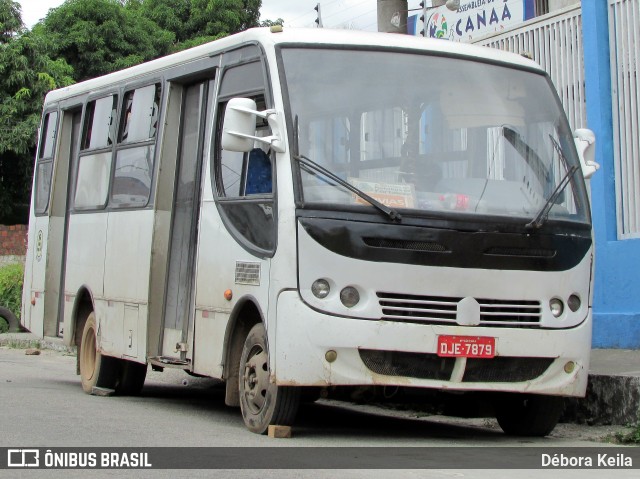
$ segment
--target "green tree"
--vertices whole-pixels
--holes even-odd
[[[277,25],[283,26],[285,21],[281,18],[276,19],[278,20],[273,21],[269,19],[260,22],[260,26],[263,27],[269,27]]]
[[[261,0],[128,0],[126,8],[138,11],[142,15],[158,24],[162,28],[172,32],[175,36],[176,44],[172,50],[181,50],[213,40],[254,27],[259,26],[259,12],[261,5]]]
[[[0,197],[0,223],[19,223],[26,222],[25,207],[29,202],[37,129],[39,124],[42,106],[45,94],[52,89],[68,85],[73,82],[71,68],[63,59],[53,60],[50,55],[54,48],[46,37],[34,35],[25,30],[21,17],[20,5],[13,0],[0,0]]]
[[[0,0],[0,44],[5,44],[21,31],[24,27],[21,17],[21,7],[17,2],[10,0]]]
[[[67,0],[64,4],[50,11],[46,18],[34,27],[34,33],[51,38],[59,56],[65,59],[74,69],[74,78],[79,81],[95,77],[141,63],[164,55],[169,52],[174,41],[174,35],[140,13],[139,8],[126,8],[120,0]]]

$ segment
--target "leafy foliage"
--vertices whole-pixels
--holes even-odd
[[[259,12],[262,0],[193,0],[189,1],[179,0],[128,0],[127,8],[136,11],[157,23],[160,27],[173,33],[176,41],[172,51],[182,50],[254,27],[258,26]]]
[[[36,133],[39,123],[44,96],[52,89],[68,85],[73,82],[71,77],[72,71],[63,59],[52,60],[51,54],[54,49],[48,38],[32,34],[24,29],[19,4],[11,0],[0,0],[0,197],[0,222],[20,222],[5,220],[15,215],[19,205],[27,205],[31,186],[32,160],[35,154]]]
[[[13,0],[0,0],[0,223],[22,223],[26,222],[36,144],[36,134],[39,123],[44,96],[49,90],[128,67],[259,25],[260,0],[67,0],[60,6],[50,10],[47,16],[30,31],[25,30],[22,20],[20,4]],[[263,22],[263,26],[282,22]]]
[[[640,445],[640,423],[638,423],[632,427],[631,431],[616,433],[613,437],[614,442],[619,444]]]
[[[21,31],[24,27],[21,17],[20,5],[12,0],[0,0],[0,44],[5,44],[12,39],[14,35]]]
[[[269,27],[277,25],[283,26],[285,21],[281,18],[276,19],[278,20],[273,21],[269,19],[263,20],[265,21],[260,22],[260,26],[263,27]]]
[[[65,59],[74,69],[74,78],[79,81],[95,77],[147,61],[169,53],[175,35],[159,27],[155,22],[139,14],[137,9],[126,9],[119,0],[67,0],[63,5],[51,10],[42,22],[34,27],[34,31],[37,35],[50,38],[55,47],[57,55]]]
[[[259,11],[261,0],[67,0],[64,4],[50,11],[46,19],[34,28],[34,32],[51,38],[57,49],[56,53],[74,67],[74,78],[79,81],[98,76],[131,66],[177,51],[217,39],[258,25]]]
[[[24,269],[22,264],[14,264],[0,267],[0,304],[11,311],[20,320],[22,296]]]

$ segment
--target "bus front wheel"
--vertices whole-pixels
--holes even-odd
[[[496,418],[501,428],[506,434],[516,436],[531,436],[542,437],[551,433],[559,420],[564,408],[564,402],[562,397],[530,394],[504,394],[496,404]]]
[[[240,360],[239,381],[239,391],[241,411],[246,427],[254,433],[265,434],[269,425],[292,425],[300,403],[300,393],[299,388],[278,386],[270,381],[269,360],[266,333],[263,323],[258,323],[251,329],[246,338]]]
[[[114,389],[116,384],[118,370],[117,359],[102,355],[97,347],[97,331],[95,315],[92,311],[87,318],[84,325],[79,353],[80,358],[79,362],[82,387],[85,392],[91,394],[95,387],[110,389]]]

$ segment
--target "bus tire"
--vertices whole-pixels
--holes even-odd
[[[530,394],[506,394],[497,402],[496,418],[501,428],[506,434],[514,436],[544,437],[551,433],[559,420],[564,408],[564,401],[562,397]]]
[[[18,332],[27,331],[21,325],[19,321],[12,311],[7,308],[0,306],[0,318],[3,318],[6,322],[8,326],[8,332]]]
[[[132,396],[136,396],[140,394],[145,382],[147,371],[147,364],[142,364],[127,360],[120,360],[120,368],[118,376],[118,379],[115,390],[117,395]]]
[[[300,388],[279,386],[270,382],[269,360],[265,328],[261,322],[252,327],[246,338],[240,360],[239,381],[239,391],[241,412],[246,426],[250,431],[259,434],[266,434],[269,425],[280,425],[289,426],[293,424],[300,402]]]
[[[91,394],[95,387],[110,389],[115,389],[118,371],[118,359],[102,355],[97,347],[97,330],[95,317],[95,313],[91,312],[85,322],[78,354],[82,387],[85,392]]]

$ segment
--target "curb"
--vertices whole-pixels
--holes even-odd
[[[41,338],[36,337],[30,333],[5,333],[0,335],[0,347],[11,347],[21,349],[35,348],[40,349],[45,349],[68,353],[76,354],[76,347],[69,347],[65,345],[60,338],[53,338],[49,337]]]
[[[640,376],[630,376],[595,374],[590,374],[585,398],[566,398],[565,403],[565,409],[561,422],[592,425],[631,425],[640,424]]]

